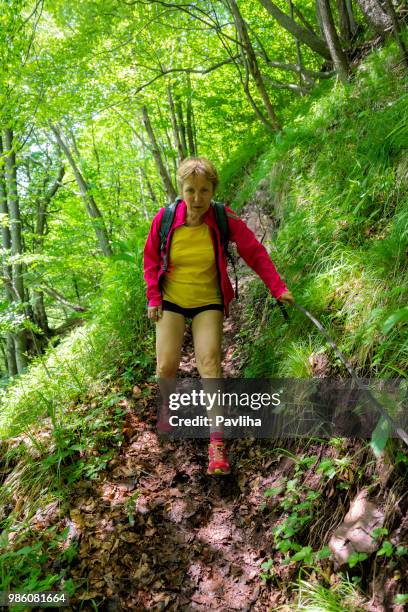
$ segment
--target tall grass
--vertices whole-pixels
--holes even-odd
[[[361,376],[395,377],[406,372],[408,364],[406,333],[407,318],[399,315],[391,328],[384,323],[407,303],[408,271],[405,260],[408,244],[408,170],[407,161],[408,89],[395,46],[391,45],[370,56],[360,67],[354,82],[345,87],[334,84],[325,96],[308,105],[308,112],[294,120],[259,159],[242,192],[238,193],[233,204],[237,209],[255,196],[260,180],[267,181],[269,197],[264,206],[279,228],[270,247],[271,256],[298,301],[320,318]],[[309,357],[322,350],[320,334],[298,313],[290,313],[291,324],[287,326],[277,310],[271,314],[269,327],[262,331],[259,343],[248,342],[246,376],[307,376],[310,370]],[[342,374],[342,366],[333,357],[332,364]],[[248,339],[254,329],[248,325]]]

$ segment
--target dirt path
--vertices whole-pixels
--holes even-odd
[[[280,464],[272,471],[269,451],[260,444],[255,447],[248,441],[234,441],[231,446],[234,467],[231,476],[221,479],[206,476],[206,441],[159,441],[155,431],[155,412],[150,402],[136,401],[137,411],[130,407],[126,422],[127,442],[119,456],[112,461],[101,483],[97,486],[84,482],[72,504],[71,518],[76,534],[80,536],[79,565],[73,569],[72,576],[76,582],[86,577],[88,583],[80,599],[106,600],[100,609],[113,610],[173,609],[216,610],[265,610],[278,603],[281,594],[262,584],[259,576],[261,563],[271,552],[271,507],[263,507],[262,488],[275,485],[281,470]],[[85,605],[82,609],[94,609]]]

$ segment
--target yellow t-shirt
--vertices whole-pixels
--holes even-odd
[[[163,287],[163,299],[174,303],[185,308],[193,308],[210,304],[222,304],[222,300],[219,285],[214,249],[209,226],[204,223],[198,226],[190,227],[183,225],[176,229],[172,235],[169,257],[170,267],[164,278]]]

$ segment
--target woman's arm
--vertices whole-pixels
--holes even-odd
[[[269,289],[272,295],[277,299],[283,297],[286,302],[285,294],[289,294],[288,300],[290,304],[290,297],[293,298],[277,271],[275,266],[265,248],[257,239],[255,235],[243,221],[230,209],[226,206],[230,233],[230,239],[236,243],[237,249],[239,254],[249,266],[254,270]]]
[[[160,230],[162,217],[164,212],[164,208],[162,208],[153,220],[146,242],[144,249],[144,278],[147,285],[147,291],[146,291],[149,307],[153,307],[161,305],[162,301],[162,297],[159,285],[159,276],[161,263],[160,244]]]

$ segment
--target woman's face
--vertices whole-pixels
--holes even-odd
[[[212,182],[208,180],[205,176],[197,174],[199,175],[193,175],[185,179],[182,186],[182,196],[187,206],[188,213],[198,214],[201,216],[205,214],[210,207],[212,198],[214,194],[214,188]]]

